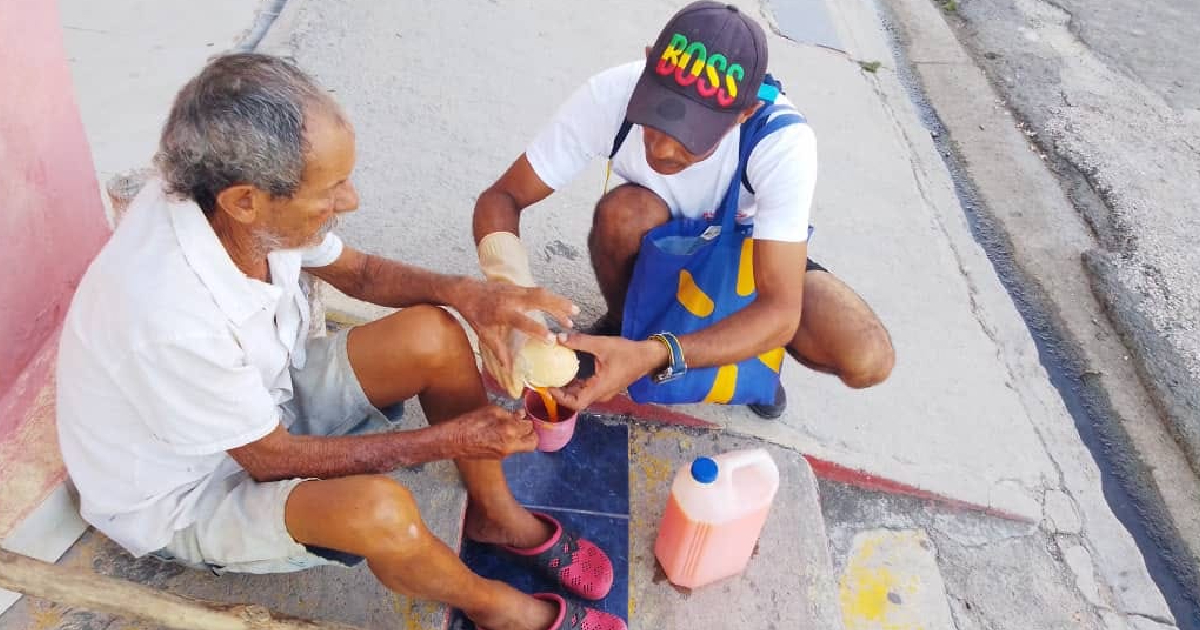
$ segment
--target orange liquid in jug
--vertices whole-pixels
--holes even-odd
[[[769,513],[779,482],[778,470],[767,451],[760,449],[751,449],[695,459],[690,469],[679,469],[672,486],[653,551],[667,578],[678,587],[697,588],[742,572],[750,561]]]
[[[689,518],[680,506],[675,497],[671,496],[661,523],[659,536],[655,546],[655,554],[668,578],[674,584],[688,588],[696,588],[738,574],[746,568],[769,512],[770,505],[731,521],[714,525],[695,521]]]

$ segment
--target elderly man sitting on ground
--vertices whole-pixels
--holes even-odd
[[[600,599],[614,580],[611,564],[600,548],[517,504],[502,473],[501,458],[537,446],[532,426],[522,415],[489,405],[468,337],[442,304],[457,310],[495,355],[511,360],[503,342],[512,326],[541,337],[550,332],[524,313],[543,311],[567,325],[574,305],[544,291],[444,275],[355,251],[331,232],[337,217],[358,207],[358,197],[350,178],[355,161],[355,132],[336,104],[302,72],[281,59],[258,55],[218,57],[180,91],[164,129],[157,161],[162,178],[141,193],[78,289],[63,331],[59,367],[58,423],[64,460],[80,492],[84,518],[137,557],[148,554],[220,572],[282,573],[325,564],[353,564],[364,558],[379,580],[392,590],[451,604],[489,630],[624,629],[624,622],[553,594],[529,596],[471,573],[454,552],[427,530],[409,491],[381,473],[434,460],[455,459],[469,494],[466,536],[503,547],[551,576],[577,597]],[[309,339],[309,302],[299,283],[302,268],[353,297],[402,310],[373,324]],[[411,431],[369,431],[390,426],[380,408],[417,396],[431,426]]]

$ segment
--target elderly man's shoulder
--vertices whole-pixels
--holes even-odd
[[[84,276],[74,298],[68,323],[87,333],[118,337],[133,343],[169,339],[183,333],[220,335],[229,328],[213,293],[194,264],[215,264],[223,261],[195,261],[194,257],[206,255],[203,247],[189,253],[187,243],[180,243],[180,233],[170,219],[171,204],[139,199],[134,205]]]

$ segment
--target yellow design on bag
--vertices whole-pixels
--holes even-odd
[[[779,373],[784,355],[785,351],[784,347],[780,347],[762,354],[758,355],[758,359],[770,369],[775,372]]]
[[[677,300],[688,312],[698,317],[706,317],[714,311],[715,305],[711,298],[705,294],[703,290],[697,286],[691,274],[686,270],[681,270],[677,295]]]
[[[743,243],[740,256],[738,274],[737,285],[736,289],[739,296],[748,296],[754,292],[755,288],[753,264],[753,240],[748,238]]]
[[[713,385],[704,402],[720,404],[728,403],[733,397],[736,389],[738,372],[738,366],[735,364],[720,366]]]

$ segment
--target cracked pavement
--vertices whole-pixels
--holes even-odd
[[[888,384],[860,393],[789,363],[782,373],[792,403],[782,422],[760,423],[741,408],[690,406],[677,409],[726,428],[940,495],[1022,518],[1026,523],[997,525],[950,515],[942,517],[958,536],[980,536],[975,554],[933,528],[948,591],[982,611],[1020,605],[1019,593],[1059,593],[1088,623],[1062,627],[1105,627],[1101,611],[1168,619],[1170,614],[1132,540],[1105,503],[1098,470],[1040,361],[1028,329],[970,229],[943,161],[903,86],[887,63],[875,74],[863,71],[857,61],[893,58],[873,6],[858,2],[832,5],[833,19],[849,54],[798,44],[771,35],[772,67],[817,132],[822,162],[814,213],[816,232],[809,252],[865,296],[889,327],[900,359]],[[290,31],[267,44],[295,57],[337,95],[358,127],[362,209],[343,223],[347,241],[373,251],[453,272],[475,273],[475,259],[467,228],[474,197],[516,157],[562,99],[591,72],[635,58],[678,4],[667,0],[607,2],[602,11],[623,19],[581,19],[579,13],[601,9],[519,0],[496,4],[443,3],[436,9],[410,3],[368,8],[347,2],[318,3],[293,0],[286,18]],[[590,210],[601,189],[603,166],[596,168],[527,213],[521,236],[536,255],[534,273],[542,284],[577,301],[584,323],[598,316],[602,305],[585,256]],[[1054,496],[1053,514],[1063,521],[1063,504],[1076,506],[1078,542],[1087,551],[1100,605],[1083,598],[1052,529],[1044,528],[1046,494]],[[510,60],[537,59],[538,72],[522,71],[518,88],[510,76],[482,71],[477,64],[501,47]],[[428,50],[440,50],[440,66],[465,69],[452,92],[435,68],[401,61],[422,59]],[[988,531],[1006,526],[1014,540],[995,542]],[[996,619],[1031,619],[1032,608],[1016,616],[996,613]],[[758,3],[739,2],[748,12],[770,13]],[[1046,624],[969,626],[960,627],[1054,627]],[[879,526],[862,513],[861,526]],[[999,588],[984,588],[989,575]]]
[[[879,494],[829,481],[821,482],[824,514],[838,572],[849,564],[856,538],[894,533],[918,559],[927,551],[953,627],[961,630],[1056,629],[1152,630],[1173,627],[1168,610],[1134,542],[1106,503],[1099,470],[1041,363],[1030,333],[974,236],[941,155],[899,78],[875,7],[866,1],[827,4],[847,54],[772,38],[772,68],[817,131],[821,157],[811,253],[863,295],[890,328],[899,359],[892,380],[873,391],[850,391],[789,361],[782,374],[793,403],[782,421],[765,424],[739,408],[689,407],[679,410],[820,459],[1012,517],[1003,518],[928,500]],[[367,3],[292,0],[262,49],[293,56],[335,94],[357,126],[362,210],[345,220],[343,234],[355,246],[447,272],[475,274],[476,266],[468,225],[474,198],[514,158],[566,95],[588,74],[638,57],[660,23],[681,3],[674,0],[614,0],[602,4],[527,0]],[[585,323],[598,316],[602,304],[587,262],[585,236],[604,173],[601,164],[531,212],[522,229],[541,283],[577,301]],[[770,19],[769,6],[742,0],[741,7]],[[876,73],[864,72],[859,61],[883,61]]]
[[[881,533],[927,535],[945,596],[952,621],[939,625],[937,614],[925,616],[927,630],[1002,630],[1094,628],[1107,630],[1175,627],[1168,612],[1127,612],[1113,605],[1113,589],[1094,570],[1093,554],[1084,535],[1057,533],[1051,523],[1024,523],[948,508],[934,502],[867,491],[834,482],[821,482],[821,495],[836,571],[842,577],[844,594],[847,577],[854,573],[846,568],[864,540],[880,537]],[[884,581],[893,590],[904,585],[911,574],[903,566],[893,568]],[[846,629],[864,628],[911,627],[861,624],[848,620]]]
[[[1094,284],[1195,468],[1200,471],[1200,286],[1200,252],[1193,246],[1200,233],[1200,149],[1200,85],[1193,79],[1200,67],[1200,9],[1195,3],[1143,3],[1130,0],[1097,3],[1074,0],[1004,0],[999,2],[961,1],[953,23],[959,25],[962,38],[1026,127],[1028,136],[1040,147],[1065,183],[1072,202],[1095,234],[1098,246],[1084,258]]]

